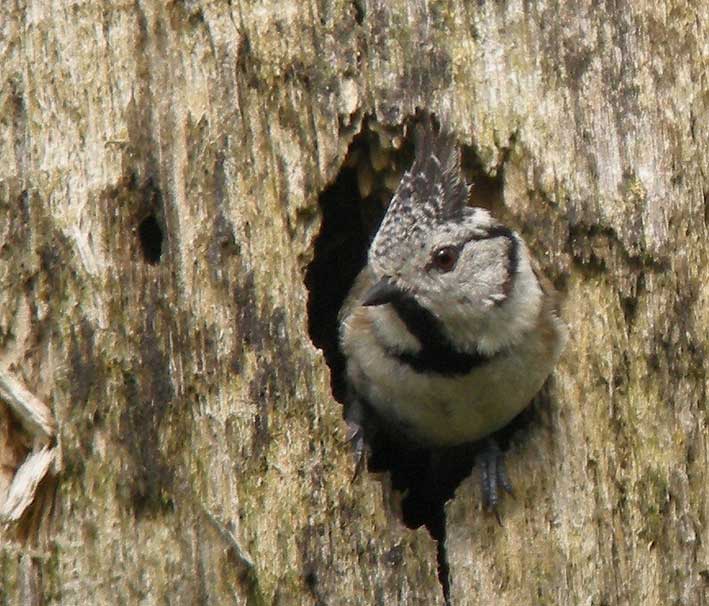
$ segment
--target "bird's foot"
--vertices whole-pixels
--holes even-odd
[[[497,507],[500,497],[500,489],[513,496],[513,492],[504,461],[504,454],[493,439],[489,439],[476,458],[476,462],[479,467],[482,491],[483,505],[486,510],[495,513],[499,520],[499,516],[497,513]]]
[[[349,419],[346,421],[347,425],[347,431],[346,438],[353,448],[355,459],[355,468],[352,480],[353,482],[358,477],[364,467],[366,456],[368,451],[365,439],[363,427],[354,421]]]

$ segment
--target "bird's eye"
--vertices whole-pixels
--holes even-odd
[[[442,272],[448,272],[454,269],[460,252],[453,246],[445,246],[434,250],[432,257],[432,262],[435,267]]]

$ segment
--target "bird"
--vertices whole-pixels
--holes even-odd
[[[438,450],[469,444],[483,444],[478,456],[484,508],[496,511],[502,489],[512,494],[503,454],[492,436],[526,408],[554,368],[564,348],[569,331],[560,316],[558,298],[549,281],[538,271],[528,248],[518,232],[494,218],[487,209],[469,205],[470,188],[461,170],[460,151],[453,133],[429,116],[416,127],[414,162],[401,179],[369,247],[366,264],[356,278],[338,314],[339,346],[344,357],[347,394],[345,417],[359,467],[371,442],[383,433],[405,447]]]

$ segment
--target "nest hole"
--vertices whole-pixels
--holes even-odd
[[[413,129],[389,128],[365,119],[362,129],[352,142],[337,178],[320,196],[319,205],[323,219],[320,233],[315,243],[314,258],[306,273],[305,283],[309,293],[308,308],[308,323],[311,340],[323,352],[330,370],[331,386],[334,397],[344,405],[346,397],[345,361],[338,345],[338,313],[356,277],[366,264],[368,248],[404,171],[410,167],[414,157]],[[439,573],[446,598],[448,591],[448,570],[445,554],[445,504],[453,495],[460,482],[471,473],[477,451],[476,444],[434,453],[421,449],[402,450],[400,444],[384,439],[369,445],[372,451],[367,464],[368,471],[389,471],[393,487],[402,494],[402,520],[410,528],[425,526],[438,542],[439,554]],[[486,208],[499,216],[503,212],[502,173],[492,176],[487,174],[473,148],[462,146],[461,164],[471,189],[470,205]],[[503,429],[502,448],[508,441],[509,431]],[[432,474],[432,457],[436,457],[435,480]]]

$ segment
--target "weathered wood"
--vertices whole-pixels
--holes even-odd
[[[0,363],[54,412],[62,466],[50,494],[5,532],[0,552],[0,601],[35,603],[435,604],[444,601],[436,572],[436,546],[425,529],[409,530],[401,524],[387,479],[366,473],[352,483],[353,463],[323,357],[310,341],[305,277],[321,222],[317,198],[337,176],[354,136],[363,129],[386,140],[365,163],[349,158],[374,193],[380,180],[391,183],[403,157],[401,124],[421,106],[437,112],[469,147],[478,171],[498,176],[504,202],[495,209],[519,228],[566,299],[564,311],[574,334],[534,421],[512,444],[508,462],[517,497],[503,502],[501,526],[480,512],[475,477],[464,482],[448,509],[448,555],[452,604],[705,604],[709,577],[706,412],[708,321],[709,116],[707,86],[709,18],[700,1],[657,0],[621,4],[437,0],[99,2],[55,2],[19,2],[3,7],[0,26]],[[0,403],[0,488],[5,488],[31,448],[29,435]]]
[[[14,415],[31,435],[45,441],[54,436],[56,429],[56,424],[51,412],[47,406],[36,397],[12,375],[0,368],[0,397],[10,409]]]

